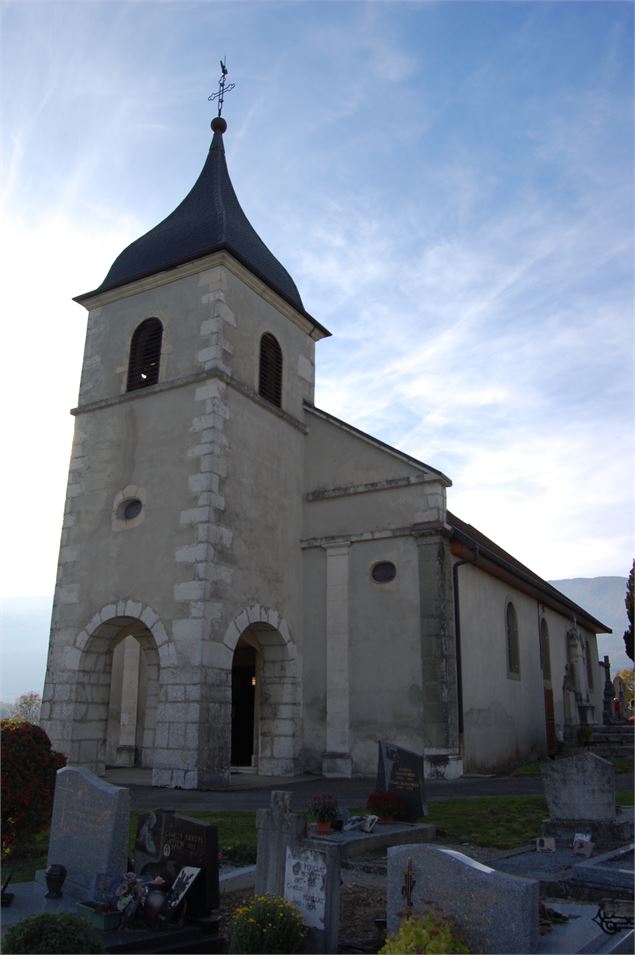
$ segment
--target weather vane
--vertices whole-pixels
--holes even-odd
[[[228,74],[228,70],[226,66],[226,56],[224,61],[220,60],[221,76],[218,83],[219,87],[218,91],[212,94],[208,97],[208,101],[212,101],[218,98],[218,116],[221,117],[225,93],[229,92],[235,88],[235,84],[233,83],[226,84],[226,78]]]

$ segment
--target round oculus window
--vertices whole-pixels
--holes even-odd
[[[372,579],[376,582],[381,583],[387,583],[392,581],[396,576],[396,567],[392,562],[384,561],[374,565],[371,572]]]
[[[120,519],[128,520],[133,520],[142,512],[142,502],[138,499],[130,499],[125,501],[120,505],[119,512]]]

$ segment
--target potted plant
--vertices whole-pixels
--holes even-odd
[[[333,795],[328,793],[314,795],[310,804],[310,810],[311,816],[316,820],[316,832],[325,833],[332,831],[332,824],[337,816],[338,810],[338,805],[337,801]]]
[[[402,808],[400,800],[394,792],[376,790],[370,794],[368,798],[366,808],[373,814],[379,817],[381,823],[386,824],[393,822],[400,816]]]
[[[115,931],[119,926],[121,919],[121,913],[117,908],[115,901],[99,901],[87,900],[89,901],[76,902],[76,913],[86,918],[91,922],[93,926],[104,932],[111,931]]]

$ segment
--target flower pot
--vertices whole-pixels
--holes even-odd
[[[332,832],[332,825],[330,821],[326,822],[316,821],[315,825],[316,833],[327,834]]]
[[[51,864],[45,871],[45,876],[48,891],[44,897],[57,899],[62,898],[62,893],[61,889],[67,874],[67,870],[63,865],[57,864]]]
[[[98,902],[93,901],[86,901],[82,902],[76,902],[76,913],[87,919],[95,927],[103,931],[115,931],[119,926],[121,919],[121,914],[119,911],[109,912],[97,911]]]

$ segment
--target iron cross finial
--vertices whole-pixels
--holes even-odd
[[[226,84],[226,78],[228,74],[228,70],[226,66],[226,56],[224,61],[220,60],[221,75],[218,82],[219,88],[217,92],[212,94],[208,97],[208,101],[212,101],[218,98],[218,116],[221,117],[225,93],[229,92],[235,88],[235,84],[233,83]]]
[[[404,872],[404,883],[401,889],[401,893],[405,902],[405,909],[407,917],[408,917],[412,914],[413,906],[412,894],[417,881],[414,878],[414,872],[411,858],[408,858],[406,868]]]

